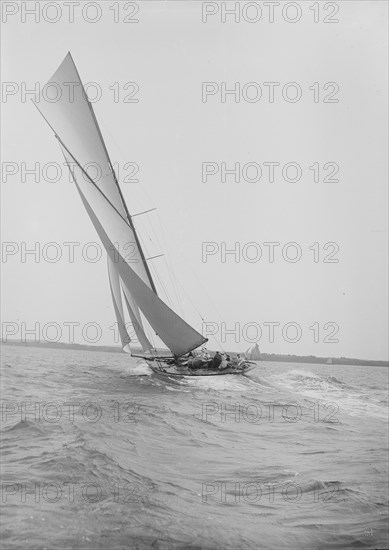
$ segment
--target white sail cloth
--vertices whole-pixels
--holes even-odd
[[[260,356],[261,358],[259,347],[257,343],[248,348],[248,349],[245,353],[245,357],[249,360],[260,360]]]
[[[115,264],[108,255],[108,269],[111,292],[115,313],[118,325],[118,329],[124,351],[131,352],[129,344],[130,344],[130,338],[126,326],[122,302],[122,296],[120,290],[120,276]],[[143,351],[151,353],[152,345],[149,341],[144,331],[137,306],[133,301],[131,296],[124,288],[126,304],[129,312],[132,325],[137,336],[138,340],[142,347]]]
[[[140,310],[159,337],[174,354],[181,355],[201,345],[207,340],[181,318],[158,297],[136,233],[119,187],[91,105],[87,98],[72,58],[69,53],[54,75],[47,84],[36,105],[58,138],[65,158],[88,214],[108,254],[108,266],[111,292],[123,347],[127,351],[130,338],[126,329],[120,287],[122,287],[128,311],[138,339],[144,352],[150,354],[152,350],[152,346],[144,330]],[[57,94],[50,98],[49,89]],[[94,168],[88,171],[88,165]]]

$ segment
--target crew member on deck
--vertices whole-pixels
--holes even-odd
[[[207,361],[211,358],[209,353],[207,349],[204,346],[201,350],[201,358],[203,361]]]
[[[237,356],[238,366],[242,366],[245,362],[245,358],[243,357],[239,354],[237,354]]]
[[[212,368],[218,368],[219,366],[222,362],[222,357],[218,350],[216,352],[213,358],[212,364]]]
[[[218,370],[223,370],[229,366],[227,361],[227,357],[225,353],[221,353],[222,361],[218,368],[220,369]]]

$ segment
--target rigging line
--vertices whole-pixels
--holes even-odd
[[[212,335],[212,337],[215,341],[217,344],[218,348],[222,350],[225,354],[226,351],[222,344],[218,340],[215,335]]]
[[[170,307],[173,309],[173,304],[169,295],[164,284],[162,279],[156,271],[159,283],[161,286],[163,290],[165,297],[168,302]]]
[[[190,302],[204,323],[206,322],[194,304],[185,290],[185,288],[180,285],[182,289]],[[222,344],[218,340],[215,335],[212,335],[212,337],[215,341],[220,349],[224,352],[225,352],[225,350]],[[177,282],[180,284],[179,281]]]
[[[186,265],[189,269],[190,273],[192,273],[200,284],[204,292],[205,289],[201,281],[196,274],[188,260],[180,245],[171,232],[166,228],[162,222],[161,218],[157,210],[157,214],[162,229],[161,233],[165,243],[166,249],[168,250],[165,236],[164,231],[174,240],[178,248],[182,259],[183,258]],[[180,281],[173,272],[174,279],[184,292],[186,295],[186,292],[182,285]],[[210,296],[205,292],[209,301],[212,303]],[[216,313],[220,316],[219,312]]]
[[[173,309],[173,305],[169,295],[159,274],[157,270],[154,267],[153,271],[154,275],[156,278],[163,292],[164,298],[165,300],[172,309]],[[145,249],[147,252],[147,248],[145,245]],[[150,238],[149,240],[152,242]]]
[[[161,232],[164,246],[160,247],[166,251],[166,265],[169,276],[177,302],[179,308],[182,315],[184,315],[182,300],[179,292],[178,283],[178,278],[175,276],[172,262],[170,256],[169,248],[168,248],[162,224],[161,225]]]
[[[167,289],[166,285],[164,285],[163,280],[158,272],[155,268],[151,267],[150,268],[154,275],[158,280],[159,284],[162,288],[164,292],[164,298],[169,304],[172,309],[176,309],[176,305],[178,307],[182,316],[183,316],[182,308],[178,299],[177,304],[174,304],[171,298]],[[155,249],[155,244],[157,243],[157,248],[164,250],[160,243],[155,229],[150,222],[150,227],[153,234],[155,238],[156,243],[153,240],[149,235],[148,239]],[[143,234],[146,234],[145,226],[146,224],[141,219],[140,224],[141,229],[142,227]],[[146,251],[147,250],[146,241],[143,241],[143,245]],[[164,254],[159,254],[152,257],[164,256]],[[171,274],[167,265],[170,277],[171,279]],[[174,283],[173,286],[174,289]]]
[[[174,309],[174,305],[172,301],[160,275],[156,269],[150,266],[150,270],[152,271],[154,277],[157,281],[159,285],[159,287],[162,291],[163,293],[164,301],[172,308],[170,309]],[[145,242],[143,242],[143,245],[145,250],[148,256],[148,250]],[[149,259],[156,257],[158,257],[161,255],[156,255],[158,256],[153,256]],[[149,238],[150,242],[154,244],[152,240]]]
[[[179,249],[180,254],[182,260],[183,258],[188,268],[190,267],[190,272],[193,274],[197,281],[200,285],[204,293],[220,318],[224,318],[223,317],[220,312],[217,308],[211,297],[206,290],[206,289],[202,281],[199,277],[194,269],[192,269],[191,264],[190,265],[188,259],[186,256],[181,246],[173,234],[166,230],[168,234],[175,242]],[[159,217],[159,214],[157,210],[157,214]]]
[[[158,234],[155,230],[153,226],[152,227],[158,246],[162,249],[166,251],[166,266],[171,284],[172,284],[172,288],[176,298],[178,306],[182,315],[184,315],[182,300],[178,291],[178,283],[177,285],[178,280],[174,273],[173,264],[170,258],[170,254],[164,234],[163,228],[163,224],[160,222],[163,243],[161,244]]]
[[[163,254],[159,254],[148,258],[146,258],[146,262],[147,261],[158,258],[158,257],[162,257],[165,255]]]
[[[156,210],[156,208],[150,208],[152,209],[145,210],[145,211],[134,214],[132,214],[131,218],[133,218],[137,216],[142,215],[149,212]]]
[[[177,285],[173,273],[172,263],[168,260],[168,255],[164,257],[166,270],[167,270],[174,294],[175,294],[176,304],[173,303],[166,288],[162,283],[162,278],[158,278],[164,289],[165,295],[171,305],[172,309],[174,305],[177,306],[180,312],[182,317],[184,317],[184,313],[181,301],[179,294],[177,290]],[[150,224],[151,230],[155,237],[156,243],[158,248],[164,250],[168,253],[168,249],[165,241],[165,247],[162,246],[157,233],[155,229],[151,223]],[[152,244],[155,244],[150,236],[149,239]],[[156,270],[154,270],[156,275]]]
[[[150,235],[148,240],[154,245],[156,244],[158,248],[165,251],[164,257],[165,267],[167,271],[176,302],[176,306],[184,317],[184,313],[182,301],[177,284],[178,280],[174,273],[173,265],[171,260],[169,251],[163,229],[163,225],[160,216],[158,218],[160,227],[158,233],[149,217],[148,220],[148,226],[145,226],[147,222],[141,221],[139,226],[143,228],[143,233],[147,234],[146,228],[149,228],[148,234],[150,230],[156,242],[155,244]],[[158,234],[162,234],[163,244],[162,244]],[[165,289],[166,297],[171,301],[167,292],[166,287]]]
[[[203,322],[205,322],[205,321],[202,315],[198,310],[192,301],[190,297],[187,292],[186,292],[184,287],[182,286],[180,282],[177,283],[181,286],[181,288],[191,304]]]
[[[160,285],[160,286],[164,292],[164,300],[173,310],[169,297],[164,289],[157,271],[150,266],[149,268],[152,273],[153,273],[153,277],[157,280]],[[143,248],[147,256],[149,256],[149,253],[146,242],[143,239]],[[150,259],[154,257],[153,255],[152,257],[148,259]],[[147,261],[146,257],[144,261]]]

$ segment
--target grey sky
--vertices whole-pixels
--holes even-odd
[[[150,244],[142,230],[162,221],[171,260],[180,283],[205,319],[219,324],[218,340],[222,339],[220,323],[230,330],[239,322],[239,343],[227,335],[225,349],[246,349],[250,344],[241,332],[246,323],[297,322],[303,331],[299,343],[286,342],[278,328],[272,344],[265,329],[259,344],[262,351],[382,359],[387,358],[387,127],[386,84],[387,4],[383,2],[337,2],[339,23],[313,23],[312,2],[300,2],[303,18],[292,25],[278,16],[272,24],[264,17],[256,23],[236,22],[231,18],[222,24],[219,13],[202,23],[202,2],[139,2],[138,23],[114,23],[113,2],[101,2],[102,18],[94,24],[81,19],[79,9],[74,23],[69,23],[66,9],[56,24],[27,18],[23,24],[21,11],[9,16],[2,33],[2,80],[16,86],[3,103],[3,161],[29,167],[40,162],[40,181],[36,184],[31,174],[22,183],[20,173],[3,178],[2,241],[20,243],[79,242],[74,263],[69,263],[66,248],[57,264],[28,256],[24,264],[18,252],[3,262],[3,321],[34,323],[97,322],[103,326],[102,344],[111,344],[114,318],[107,278],[105,256],[96,264],[81,259],[80,247],[98,239],[65,168],[59,182],[43,181],[45,163],[64,163],[54,136],[29,100],[23,102],[23,81],[29,90],[38,82],[43,86],[70,49],[84,83],[97,82],[103,97],[93,105],[113,163],[137,162],[139,183],[124,183],[125,171],[118,176],[131,213],[156,206],[159,211],[136,219],[150,256],[161,251],[156,243]],[[216,174],[202,183],[202,162],[224,163],[230,168],[235,163],[258,163],[264,168],[260,182],[236,181],[230,175],[224,184]],[[252,82],[260,84],[263,94],[259,102],[248,102],[241,93],[236,103],[230,94],[222,104],[220,92],[202,101],[202,82],[226,83],[227,87]],[[286,182],[276,170],[276,181],[269,183],[263,162],[298,163],[302,170],[300,182]],[[259,262],[251,262],[241,254],[237,263],[230,254],[221,262],[222,241],[230,249],[236,244],[258,243],[264,252]],[[302,259],[294,264],[282,259],[282,245],[294,241],[302,248]],[[281,88],[293,81],[302,89],[302,99],[294,104],[282,98]],[[185,294],[181,296],[187,320],[201,330],[201,321]],[[123,85],[128,82],[139,83],[138,103],[125,103]],[[323,164],[337,163],[339,182],[323,183]],[[338,344],[322,342],[330,332],[321,330],[328,321],[339,325]],[[337,243],[336,263],[322,263],[325,243]],[[338,85],[337,103],[323,103],[323,98],[336,88],[323,86],[331,81]],[[218,252],[202,261],[203,242],[213,243]],[[273,263],[269,263],[266,242],[279,242]],[[268,102],[266,82],[276,82],[274,103]],[[160,259],[152,263],[169,286],[169,278]],[[313,182],[313,163],[320,163],[320,182]],[[319,342],[314,341],[313,323],[321,326]],[[319,243],[319,263],[314,263],[313,243]],[[314,103],[314,82],[319,83],[319,103]],[[120,101],[114,102],[115,82],[119,83]],[[216,309],[197,283],[200,279]]]

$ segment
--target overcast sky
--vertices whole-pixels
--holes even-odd
[[[97,264],[82,258],[81,248],[99,240],[65,168],[59,146],[49,128],[24,92],[48,81],[70,49],[84,83],[96,82],[88,91],[102,94],[94,106],[112,161],[120,163],[119,179],[131,214],[156,206],[157,211],[135,219],[148,255],[166,252],[182,287],[181,304],[187,321],[201,331],[203,322],[195,309],[212,325],[225,349],[246,349],[255,337],[256,326],[262,327],[261,352],[387,359],[387,124],[386,89],[387,2],[337,2],[339,10],[313,11],[313,2],[298,2],[301,13],[275,11],[273,24],[262,1],[262,18],[255,23],[252,8],[222,21],[221,4],[214,15],[202,12],[216,10],[217,3],[185,2],[138,2],[138,12],[122,3],[100,2],[101,14],[92,6],[82,16],[81,3],[74,8],[74,23],[69,22],[69,10],[58,1],[56,13],[41,1],[39,16],[23,14],[23,3],[9,2],[2,37],[3,120],[2,237],[10,254],[3,256],[2,322],[16,322],[18,329],[13,338],[21,338],[20,327],[53,322],[63,327],[63,342],[69,339],[63,323],[99,323],[103,329],[99,344],[113,344],[114,315],[108,283],[105,253]],[[57,242],[63,255],[55,264],[46,259],[56,251],[47,247],[36,263],[32,255],[22,256],[23,247]],[[152,260],[152,266],[171,287],[163,258]],[[221,181],[222,162],[228,170],[240,162],[240,181],[229,175]],[[138,164],[137,182],[123,181],[131,174],[125,163]],[[54,183],[54,169],[46,170],[47,163],[62,165],[62,176]],[[223,81],[229,90],[239,83],[239,95],[222,97]],[[22,169],[30,169],[38,162],[38,183]],[[66,242],[79,242],[71,263]],[[269,181],[269,162],[276,162],[274,181]],[[217,173],[202,178],[202,163]],[[267,323],[278,323],[272,343]],[[80,328],[75,328],[76,341],[85,343]],[[208,91],[215,92],[202,97],[203,82],[208,82]],[[151,224],[159,237],[147,239]],[[293,341],[297,324],[302,335],[298,342]],[[262,169],[262,178],[254,181],[258,164]],[[275,243],[273,263],[269,258],[270,244]],[[238,251],[223,257],[223,247]],[[268,100],[272,81],[275,101]],[[287,261],[301,252],[300,261]],[[236,328],[236,336],[222,332]],[[294,102],[295,93],[301,93],[301,99]],[[300,180],[292,182],[300,168]],[[282,327],[293,322],[283,335]],[[125,23],[125,17],[140,20]],[[340,21],[323,23],[324,18]],[[261,99],[253,101],[261,89]]]

